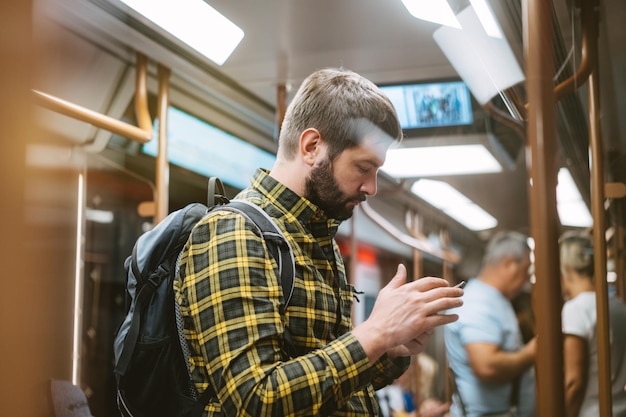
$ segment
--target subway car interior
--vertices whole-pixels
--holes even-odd
[[[390,149],[378,176],[378,193],[356,208],[354,216],[341,225],[337,238],[353,285],[365,294],[354,310],[354,321],[364,320],[379,290],[391,279],[398,263],[406,264],[412,280],[425,276],[445,277],[452,285],[477,275],[486,242],[497,231],[514,230],[527,235],[534,248],[532,291],[539,338],[538,379],[538,416],[562,416],[562,387],[557,388],[560,371],[560,302],[557,238],[566,230],[589,230],[602,250],[596,260],[607,279],[596,284],[601,291],[624,298],[626,161],[626,5],[623,0],[385,0],[248,1],[32,0],[2,2],[3,40],[2,123],[8,128],[3,163],[3,252],[8,270],[2,305],[3,360],[7,365],[2,381],[4,415],[50,416],[49,380],[68,380],[84,392],[93,416],[116,416],[112,339],[126,312],[124,262],[137,238],[171,212],[192,202],[206,202],[208,177],[221,177],[229,198],[247,186],[256,167],[271,168],[276,156],[278,132],[285,109],[303,79],[318,68],[343,67],[357,72],[380,86],[393,102],[403,127],[404,140]],[[429,394],[445,402],[448,391],[442,333],[436,332],[426,351],[438,365]],[[448,13],[430,13],[438,2]]]

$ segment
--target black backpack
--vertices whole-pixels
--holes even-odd
[[[211,388],[199,395],[192,381],[188,367],[189,349],[183,333],[182,317],[173,293],[173,281],[177,277],[182,250],[194,226],[212,210],[217,207],[243,214],[257,225],[280,269],[280,279],[285,301],[281,314],[288,304],[293,291],[294,271],[294,260],[291,248],[282,233],[269,216],[257,205],[241,200],[227,200],[222,183],[216,178],[210,178],[208,204],[193,203],[170,214],[153,229],[140,236],[125,263],[128,312],[115,337],[114,346],[118,409],[124,417],[200,417],[210,398]],[[285,343],[290,346],[291,340],[287,331]]]

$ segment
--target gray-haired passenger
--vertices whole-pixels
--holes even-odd
[[[453,374],[456,387],[451,412],[454,417],[476,417],[486,415],[509,416],[516,412],[519,417],[530,417],[535,415],[535,392],[534,359],[536,348],[536,337],[524,346],[517,318],[511,302],[529,282],[530,250],[524,235],[511,231],[496,233],[486,246],[481,270],[476,278],[470,280],[465,288],[464,305],[453,311],[459,315],[459,321],[445,326],[444,333],[448,361]]]

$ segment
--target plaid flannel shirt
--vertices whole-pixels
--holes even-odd
[[[190,368],[198,391],[211,390],[213,395],[205,409],[207,416],[376,416],[380,413],[374,390],[390,383],[407,368],[408,360],[393,361],[385,355],[374,364],[370,364],[360,344],[351,333],[351,313],[354,291],[347,281],[343,261],[334,238],[339,223],[326,218],[319,209],[272,178],[264,170],[258,170],[251,186],[236,197],[253,201],[274,218],[293,248],[296,266],[294,292],[285,315],[281,315],[280,308],[283,299],[276,262],[269,253],[265,242],[254,225],[240,214],[218,210],[205,218],[196,226],[184,250],[180,268],[182,280],[174,283],[175,296],[183,314],[186,338],[191,348]],[[282,346],[285,327],[289,328],[298,354],[288,358]]]

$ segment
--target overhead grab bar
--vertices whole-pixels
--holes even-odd
[[[37,90],[31,90],[38,104],[53,111],[91,124],[99,128],[105,129],[112,132],[142,144],[151,140],[153,136],[152,123],[148,109],[147,90],[147,59],[143,54],[137,53],[136,86],[135,111],[138,123],[138,127],[59,98],[42,92]]]
[[[593,9],[598,6],[595,0],[593,1],[583,1],[581,8],[581,61],[579,66],[575,73],[567,79],[554,87],[554,101],[557,102],[566,95],[573,92],[579,87],[587,81],[595,64],[593,57],[596,55],[597,44],[591,41],[595,41],[598,35],[598,24],[594,14]],[[528,111],[528,101],[524,106]]]
[[[460,262],[460,256],[453,252],[445,250],[443,251],[436,248],[426,241],[417,239],[399,230],[392,224],[372,208],[368,203],[364,201],[359,205],[365,215],[373,221],[394,238],[399,241],[422,252],[429,254],[443,260],[456,264]]]
[[[148,141],[153,137],[152,122],[149,111],[148,104],[147,79],[147,60],[146,56],[140,53],[137,53],[137,59],[136,86],[135,109],[137,121],[140,129],[149,134]]]
[[[555,102],[558,102],[561,98],[570,93],[587,81],[595,64],[595,58],[597,51],[597,47],[598,27],[597,18],[594,12],[594,8],[597,7],[597,1],[583,1],[581,8],[581,62],[576,72],[570,77],[555,87],[554,92]]]

